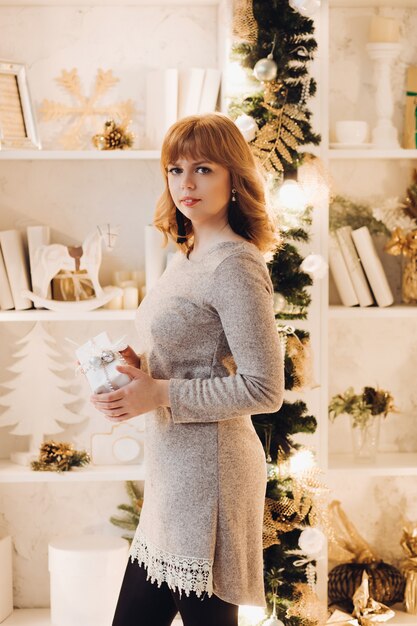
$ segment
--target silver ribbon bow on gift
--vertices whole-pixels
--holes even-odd
[[[121,351],[125,350],[128,347],[124,340],[126,336],[124,336],[113,344],[105,348],[94,346],[92,340],[91,353],[86,363],[81,363],[76,370],[84,373],[84,374],[92,369],[96,370],[109,364],[117,358],[124,361],[123,355],[121,355]]]

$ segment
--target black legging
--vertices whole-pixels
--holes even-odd
[[[224,601],[214,595],[209,598],[206,594],[199,599],[193,591],[187,598],[184,591],[179,597],[179,592],[170,590],[167,584],[163,582],[160,587],[146,579],[146,570],[135,561],[132,563],[129,559],[121,588],[112,626],[170,626],[179,610],[184,626],[238,626],[238,606]]]

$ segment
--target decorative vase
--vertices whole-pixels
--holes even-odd
[[[410,255],[403,255],[402,272],[402,299],[404,303],[411,304],[417,304],[417,254],[412,254]]]
[[[375,415],[362,424],[355,422],[351,415],[351,427],[354,456],[357,461],[362,462],[375,462],[378,447],[380,427],[380,415]]]

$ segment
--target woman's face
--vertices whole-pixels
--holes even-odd
[[[177,162],[168,164],[168,184],[171,195],[176,206],[195,225],[209,223],[213,225],[224,224],[224,219],[227,215],[228,207],[231,196],[231,183],[229,171],[222,165],[208,161],[187,159],[181,159]]]

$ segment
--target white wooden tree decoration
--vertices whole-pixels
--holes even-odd
[[[65,370],[69,367],[59,362],[63,357],[55,347],[56,341],[43,327],[40,321],[33,326],[29,333],[17,342],[21,349],[12,355],[20,360],[7,369],[17,374],[13,381],[1,385],[11,390],[7,393],[0,396],[0,405],[9,407],[0,415],[0,426],[15,426],[10,432],[15,435],[30,436],[29,455],[21,455],[25,464],[38,455],[39,447],[44,440],[45,435],[49,436],[64,431],[60,424],[77,424],[88,418],[71,410],[66,406],[80,399],[64,389],[70,384],[58,376],[56,372]],[[12,459],[20,463],[19,454],[15,454]]]
[[[102,243],[109,252],[114,249],[118,236],[118,229],[108,224],[98,226],[86,237],[81,246],[66,246],[62,244],[55,244],[43,245],[33,251],[33,270],[39,278],[39,292],[24,291],[25,296],[31,299],[37,306],[56,310],[72,308],[80,310],[90,310],[101,306],[119,294],[121,290],[115,287],[111,290],[104,292],[99,282],[99,271],[102,258]],[[86,270],[86,276],[91,280],[95,293],[94,299],[77,302],[64,302],[54,301],[47,298],[48,290],[51,281],[61,270],[70,271]]]

